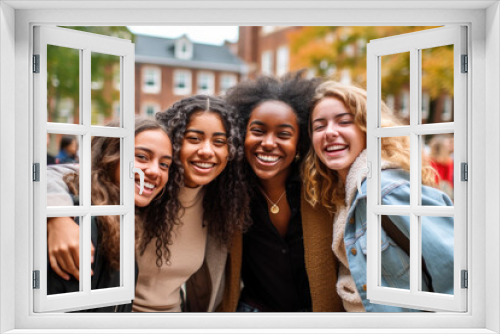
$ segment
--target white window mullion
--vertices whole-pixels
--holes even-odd
[[[82,50],[82,66],[80,86],[81,90],[82,116],[82,125],[87,130],[82,139],[82,143],[80,167],[80,190],[79,197],[82,202],[83,206],[88,208],[91,204],[91,137],[90,133],[91,119],[91,50],[88,48]],[[80,289],[85,294],[90,293],[91,289],[91,275],[90,277],[91,265],[90,259],[91,253],[91,215],[87,212],[80,223]]]
[[[466,229],[467,184],[460,181],[460,162],[466,162],[466,90],[466,76],[460,72],[460,58],[465,52],[465,27],[444,27],[372,41],[368,44],[367,53],[368,124],[367,129],[367,141],[368,161],[373,166],[372,178],[368,180],[367,191],[367,217],[368,239],[367,243],[368,281],[368,297],[370,302],[426,310],[457,311],[466,311],[467,290],[460,287],[460,271],[466,268],[467,242],[465,233]],[[420,124],[421,85],[420,81],[421,69],[419,50],[438,47],[452,44],[455,50],[454,61],[454,98],[455,113],[454,122],[431,124]],[[421,221],[424,216],[453,217],[454,259],[454,291],[452,296],[441,293],[421,291],[422,271],[421,265],[422,251]],[[446,134],[454,132],[456,144],[454,152],[455,168],[455,199],[454,206],[437,207],[421,206],[421,196],[422,187],[421,176],[422,170],[421,143],[420,136],[432,134]],[[377,280],[380,275],[380,215],[410,213],[410,290],[381,287]],[[392,129],[380,127],[380,91],[381,87],[380,66],[380,56],[410,51],[410,126]],[[409,208],[382,206],[380,202],[380,138],[402,136],[410,136],[410,199]]]
[[[420,143],[418,135],[413,132],[414,128],[419,122],[419,114],[420,69],[421,71],[419,50],[414,48],[410,50],[410,126],[411,130],[410,137],[410,207],[411,209],[410,220],[410,292],[413,294],[419,290],[420,282],[419,276],[421,275],[420,264],[421,251],[420,246],[420,218],[413,213],[420,203],[419,199],[420,195],[421,166],[420,161]]]

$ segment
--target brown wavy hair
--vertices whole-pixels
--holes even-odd
[[[173,173],[172,177],[169,181],[169,194],[173,195],[167,201],[167,221],[164,232],[170,237],[174,226],[181,224],[180,219],[185,209],[178,199],[179,190],[184,186],[184,168],[180,160],[180,153],[184,139],[184,135],[187,127],[194,115],[200,112],[206,112],[213,113],[219,116],[226,131],[229,155],[227,167],[215,179],[205,186],[206,191],[203,200],[203,219],[208,225],[209,232],[219,240],[221,244],[229,245],[234,233],[245,230],[250,221],[249,210],[250,199],[244,172],[244,156],[242,135],[238,125],[239,119],[234,109],[222,99],[218,97],[203,95],[195,95],[181,100],[175,103],[167,110],[156,114],[156,119],[167,128],[171,135],[173,147],[173,163],[171,169]]]
[[[313,206],[319,203],[334,212],[340,207],[345,205],[345,185],[335,170],[331,170],[322,163],[311,145],[302,166],[302,172],[306,199]],[[312,109],[324,98],[335,98],[342,102],[346,108],[354,117],[354,122],[364,134],[366,139],[367,119],[367,95],[365,90],[355,86],[342,84],[334,81],[327,81],[317,87],[309,119],[309,135],[312,135],[311,124]],[[381,139],[381,158],[393,163],[403,169],[409,171],[410,167],[410,143],[409,138],[405,137],[386,137]],[[399,126],[403,125],[383,101],[381,107],[381,127],[387,127]],[[435,172],[430,165],[429,160],[422,156],[422,183],[431,186],[435,186]]]
[[[91,143],[91,205],[120,205],[120,190],[114,177],[116,169],[119,165],[120,159],[120,138],[104,137],[93,137]],[[99,244],[112,269],[118,270],[120,263],[120,216],[97,216],[97,222],[100,234]],[[141,208],[135,206],[136,241],[137,243],[138,230],[153,233],[152,231],[160,230],[166,217],[165,206],[168,199],[167,191],[162,191],[148,206]],[[164,127],[156,121],[143,117],[137,117],[135,121],[135,136],[142,132],[152,130],[160,130],[168,134]],[[72,173],[64,176],[64,180],[74,195],[79,195],[79,174]],[[168,240],[160,238],[159,247],[166,246]],[[119,127],[119,121],[113,121],[106,126]],[[142,237],[139,242],[146,248]],[[146,222],[160,222],[156,224],[146,224]],[[157,252],[157,256],[161,258],[161,254]]]

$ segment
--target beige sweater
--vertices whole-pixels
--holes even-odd
[[[203,226],[203,197],[204,191],[203,187],[193,188],[182,188],[179,197],[182,204],[186,209],[184,214],[180,218],[182,224],[174,227],[173,239],[169,249],[171,253],[170,261],[163,264],[161,268],[156,267],[156,239],[151,240],[142,256],[137,252],[136,258],[139,270],[139,274],[136,289],[136,297],[133,304],[133,312],[181,312],[181,306],[180,287],[203,265],[207,240],[207,228]]]

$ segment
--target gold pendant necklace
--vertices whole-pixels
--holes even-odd
[[[285,190],[276,202],[274,202],[269,198],[264,190],[259,186],[259,188],[262,192],[271,205],[270,210],[270,212],[274,214],[278,214],[280,210],[278,204],[282,198],[285,194],[286,192],[286,188]]]

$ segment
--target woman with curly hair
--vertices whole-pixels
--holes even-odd
[[[309,121],[309,131],[312,143],[303,165],[305,197],[313,207],[326,207],[333,215],[333,242],[329,248],[339,260],[338,277],[335,283],[345,309],[351,312],[399,312],[416,310],[370,303],[366,296],[366,215],[366,181],[362,185],[360,193],[357,189],[357,173],[366,166],[367,158],[366,149],[367,99],[365,90],[329,80],[317,88]],[[422,290],[453,295],[453,217],[422,217]],[[381,200],[383,205],[410,205],[410,189],[409,176],[410,160],[409,139],[405,137],[387,137],[381,139]],[[408,252],[410,224],[408,216],[382,216],[382,261],[384,268],[381,279],[381,286],[409,289],[409,256]],[[422,184],[421,195],[422,205],[439,206],[453,206],[447,195],[434,187],[435,175],[427,160],[422,163]],[[386,105],[382,103],[382,127],[401,125],[392,114]]]
[[[329,226],[320,220],[326,214],[320,210],[314,212],[307,202],[301,200],[302,185],[299,166],[309,146],[307,131],[308,112],[318,80],[304,78],[303,71],[279,78],[263,76],[254,81],[241,82],[228,91],[226,100],[236,108],[242,119],[242,130],[245,136],[244,144],[251,195],[251,212],[252,224],[245,234],[236,234],[230,254],[230,264],[226,284],[225,296],[220,310],[250,312],[342,311],[342,305],[333,288],[332,278],[335,274],[335,259],[330,252],[317,253],[318,245],[331,245],[331,237],[322,231]],[[244,287],[240,292],[240,279]]]
[[[235,231],[242,230],[248,220],[248,196],[244,190],[245,186],[242,170],[243,152],[239,137],[239,130],[233,109],[220,98],[198,95],[181,100],[165,111],[157,114],[157,121],[167,128],[172,140],[173,150],[170,180],[166,189],[168,199],[162,209],[165,213],[165,219],[154,219],[144,224],[137,234],[136,251],[136,259],[139,271],[136,287],[136,297],[133,303],[133,311],[142,312],[166,312],[181,311],[181,286],[187,282],[187,297],[185,310],[194,311],[213,311],[222,297],[223,272],[226,264],[227,248]],[[227,189],[240,189],[237,193]]]

